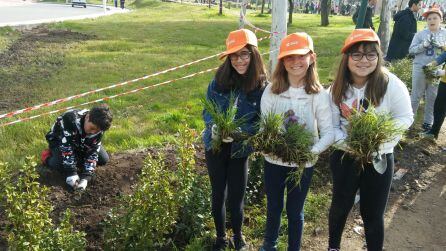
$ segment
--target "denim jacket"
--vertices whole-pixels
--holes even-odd
[[[246,94],[241,90],[235,89],[231,92],[222,92],[218,91],[217,83],[214,78],[209,85],[207,90],[206,99],[214,101],[218,105],[220,106],[223,111],[226,111],[231,104],[229,104],[231,95],[232,94],[236,99],[237,110],[236,119],[244,117],[246,121],[241,127],[242,132],[253,136],[257,131],[257,123],[260,117],[260,102],[263,92],[263,88],[256,89]],[[203,132],[203,139],[206,151],[211,150],[211,128],[214,123],[209,113],[203,110],[203,117],[205,124],[205,129]],[[234,158],[238,158],[247,157],[252,152],[252,148],[249,146],[243,146],[242,142],[237,142],[233,141],[231,147],[231,156]]]

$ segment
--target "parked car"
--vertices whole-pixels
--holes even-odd
[[[82,7],[86,8],[86,0],[72,0],[72,7],[77,6],[84,6]]]

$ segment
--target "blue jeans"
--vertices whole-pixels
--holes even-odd
[[[287,193],[286,209],[288,220],[288,250],[291,251],[300,250],[301,240],[303,230],[304,216],[303,206],[306,198],[313,173],[314,168],[305,168],[299,185],[297,186],[291,181],[286,180],[289,174],[297,168],[295,168],[277,165],[265,161],[265,167],[264,171],[265,185],[267,200],[267,219],[263,250],[268,251],[276,249],[280,226],[281,219],[281,215],[284,205],[284,192],[286,187]]]

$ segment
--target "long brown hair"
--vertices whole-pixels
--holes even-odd
[[[230,91],[236,88],[240,88],[243,92],[247,93],[255,89],[263,86],[266,79],[266,70],[261,56],[257,48],[257,47],[248,44],[246,47],[250,52],[251,57],[248,69],[245,74],[241,75],[232,67],[231,61],[229,56],[227,56],[223,64],[217,70],[215,78],[219,87],[220,91]]]
[[[334,82],[331,88],[331,92],[333,101],[336,105],[340,105],[343,99],[347,98],[346,96],[346,92],[352,83],[351,73],[348,67],[349,54],[353,52],[357,52],[362,45],[364,51],[374,51],[378,53],[378,60],[376,68],[368,77],[368,83],[365,92],[365,96],[374,106],[378,106],[381,102],[387,90],[389,80],[387,74],[385,74],[383,67],[383,58],[378,42],[360,42],[355,44],[344,53]]]
[[[278,61],[278,62],[273,74],[272,79],[272,84],[271,91],[277,95],[286,91],[289,89],[290,85],[288,77],[288,74],[284,65],[283,58]],[[318,75],[317,71],[316,58],[313,63],[308,67],[305,77],[305,90],[307,94],[315,94],[320,92],[322,88],[321,84],[320,84]]]

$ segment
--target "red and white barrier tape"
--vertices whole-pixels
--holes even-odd
[[[31,111],[65,102],[99,92],[110,89],[127,85],[128,84],[143,80],[169,72],[183,68],[212,58],[221,55],[222,53],[217,54],[213,55],[200,59],[178,66],[168,69],[142,77],[127,81],[109,86],[86,92],[68,97],[55,100],[50,102],[44,103],[23,109],[3,114],[0,115],[0,119],[4,118],[8,118],[19,114]]]
[[[82,104],[72,106],[59,109],[29,117],[20,119],[13,121],[1,124],[0,123],[0,127],[2,127],[15,124],[17,123],[26,121],[41,117],[41,116],[48,115],[56,113],[63,111],[69,110],[74,108],[91,104],[112,99],[126,95],[135,93],[144,90],[168,84],[176,81],[185,79],[193,77],[197,75],[203,74],[217,69],[219,67],[217,67],[184,76],[179,78],[166,81],[156,84],[135,89],[125,92],[95,100],[82,103]]]
[[[194,61],[165,70],[138,78],[120,83],[90,91],[68,97],[55,100],[50,102],[44,103],[30,107],[14,111],[3,114],[0,115],[0,119],[13,117],[14,116],[23,113],[40,109],[45,107],[49,107],[54,105],[72,100],[96,93],[106,90],[127,85],[133,83],[163,74],[183,68],[218,56],[222,54],[222,53],[212,55]],[[266,36],[258,39],[259,42],[270,37],[271,36]]]
[[[91,101],[85,102],[81,104],[73,106],[63,108],[43,113],[29,117],[20,119],[6,123],[0,124],[0,127],[3,127],[27,121],[47,115],[53,114],[72,109],[78,107],[83,106],[108,100],[118,97],[138,92],[144,90],[168,84],[176,81],[194,77],[194,76],[210,72],[219,68],[215,67],[195,73],[184,76],[179,78],[166,81],[156,84],[149,86],[139,88],[118,94],[113,95],[103,98]],[[277,50],[266,52],[260,55],[266,55]]]

